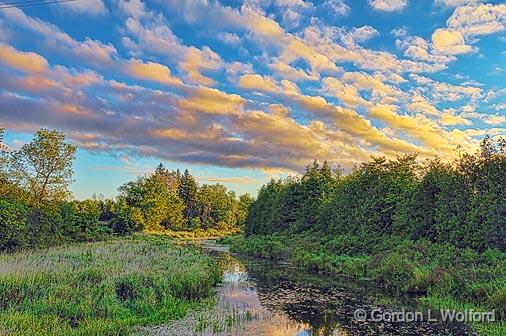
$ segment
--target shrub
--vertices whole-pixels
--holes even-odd
[[[27,238],[28,217],[29,209],[24,203],[18,200],[4,199],[0,199],[0,251],[12,251],[17,250],[25,246],[29,243]]]

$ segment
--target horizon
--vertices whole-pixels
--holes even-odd
[[[233,191],[255,195],[259,187],[273,177],[277,178],[299,173],[314,159],[349,169],[376,154],[392,158],[397,154],[418,153],[421,158],[438,155],[448,160],[455,156],[457,146],[472,153],[487,133],[494,138],[506,135],[506,89],[504,85],[506,70],[506,5],[498,1],[439,0],[422,2],[403,0],[375,0],[363,1],[329,0],[313,3],[301,0],[246,1],[240,4],[228,1],[194,2],[165,1],[89,1],[85,7],[80,0],[48,6],[0,9],[0,126],[6,128],[6,142],[12,149],[29,142],[37,128],[48,128],[64,131],[69,141],[78,146],[73,193],[77,199],[90,198],[94,192],[114,198],[120,185],[155,169],[160,162],[171,170],[188,168],[200,183],[221,183]]]

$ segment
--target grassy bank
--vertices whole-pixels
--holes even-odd
[[[387,290],[394,292],[410,292],[418,295],[421,303],[434,308],[455,309],[471,309],[485,311],[496,310],[496,317],[502,317],[503,322],[474,324],[474,326],[482,335],[506,335],[506,324],[503,320],[506,316],[506,254],[496,250],[486,250],[483,254],[470,249],[457,248],[449,244],[436,244],[423,240],[415,241],[398,237],[379,237],[348,235],[340,235],[332,237],[318,236],[306,233],[299,235],[282,235],[278,234],[248,237],[238,236],[221,238],[221,242],[230,245],[233,252],[257,257],[288,260],[296,265],[316,272],[321,271],[374,279]]]
[[[225,228],[220,229],[216,228],[203,229],[187,230],[178,230],[150,231],[146,231],[147,234],[172,238],[182,240],[204,239],[215,238],[219,238],[229,236],[236,235],[240,233],[240,229],[235,227]]]
[[[220,274],[211,259],[200,254],[193,247],[177,247],[166,237],[140,237],[58,247],[42,250],[0,255],[0,335],[128,335],[136,325],[160,324],[184,316],[188,311],[201,305],[209,298],[213,287],[220,279]]]

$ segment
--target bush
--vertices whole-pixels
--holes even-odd
[[[390,289],[405,291],[411,288],[415,278],[415,268],[412,262],[410,262],[406,256],[396,252],[391,253],[381,253],[373,257],[369,266],[371,267],[371,273],[383,284]]]
[[[144,227],[144,217],[140,209],[134,207],[126,206],[126,204],[119,204],[117,207],[116,212],[109,221],[108,225],[114,233],[124,236],[135,232],[141,231]]]
[[[29,209],[24,203],[18,200],[4,199],[0,199],[0,251],[14,251],[24,247],[29,243],[27,238],[28,217]]]

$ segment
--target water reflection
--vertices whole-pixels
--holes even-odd
[[[203,247],[215,256],[224,270],[224,282],[220,290],[219,304],[223,307],[228,305],[237,309],[250,309],[256,312],[257,319],[244,324],[244,335],[292,335],[303,336],[316,335],[321,336],[344,335],[473,335],[464,326],[456,324],[450,325],[432,322],[398,323],[358,322],[353,319],[353,310],[360,308],[370,311],[384,294],[370,282],[325,275],[315,275],[284,265],[279,265],[266,261],[247,259],[238,259],[220,248],[216,252],[216,246],[209,243]],[[398,303],[405,309],[416,310],[415,301],[406,298]]]
[[[206,241],[202,247],[217,260],[223,272],[223,281],[217,291],[217,302],[211,310],[192,314],[183,319],[165,326],[143,330],[144,335],[216,335],[251,336],[256,335],[281,336],[394,335],[473,335],[461,325],[448,325],[434,322],[398,323],[358,322],[353,317],[354,310],[360,308],[368,310],[378,306],[377,303],[384,298],[381,290],[375,287],[372,282],[361,282],[346,278],[321,275],[313,275],[300,270],[269,262],[234,257],[223,247]],[[396,308],[415,310],[414,301],[404,299],[396,302]]]

